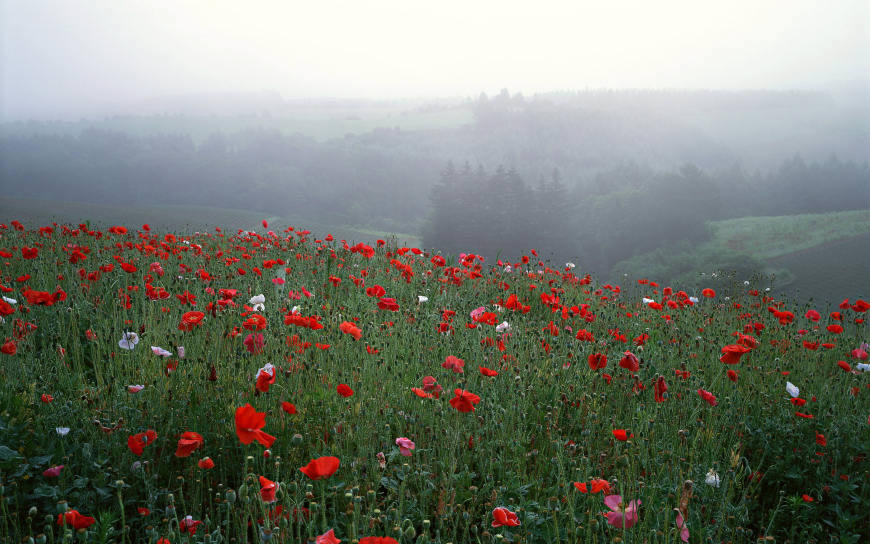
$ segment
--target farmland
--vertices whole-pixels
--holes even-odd
[[[642,268],[624,286],[601,282],[571,264],[540,261],[532,251],[495,263],[473,255],[449,256],[387,240],[355,243],[282,218],[201,214],[243,229],[159,227],[159,212],[146,228],[148,210],[130,210],[112,226],[8,222],[1,226],[3,315],[0,363],[0,531],[0,542],[333,542],[461,543],[466,542],[753,542],[762,537],[781,542],[860,542],[869,538],[870,485],[866,454],[870,442],[867,304],[857,293],[831,312],[779,299],[760,280],[709,276],[702,292],[688,293],[644,277]]]

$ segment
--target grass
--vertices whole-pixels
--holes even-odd
[[[744,252],[755,258],[766,260],[780,257],[827,243],[846,239],[870,233],[870,210],[851,211],[768,217],[749,217],[712,222],[708,223],[712,239],[711,243],[734,251]]]
[[[580,274],[554,270],[526,274],[518,261],[510,274],[476,262],[446,262],[387,244],[368,255],[294,236],[145,233],[130,226],[130,233],[0,229],[3,258],[4,315],[0,375],[0,542],[158,542],[309,542],[330,529],[345,543],[383,535],[402,543],[680,542],[674,508],[683,511],[693,542],[751,542],[766,536],[781,542],[859,542],[868,538],[870,497],[866,453],[870,435],[867,375],[850,354],[868,339],[861,306],[842,310],[843,318],[804,319],[805,307],[767,298],[758,285],[708,278],[715,295],[693,305],[650,284],[603,286]],[[604,493],[582,493],[575,484],[605,480],[611,494],[642,503],[630,527],[615,527],[605,515]],[[275,437],[274,444],[241,443],[237,417],[248,403],[265,417],[263,431]],[[312,480],[299,469],[321,455],[340,459],[338,470],[326,479]],[[720,363],[721,348],[736,343],[735,332],[749,334],[739,342],[752,347],[735,366]],[[58,524],[58,516],[71,508],[95,520],[79,530]],[[444,389],[437,399],[413,393],[429,375]],[[520,525],[492,527],[496,507],[514,512]],[[457,410],[456,390],[480,396],[472,412]],[[189,455],[180,446],[188,431],[200,434],[203,442]],[[156,435],[138,456],[129,445],[149,429]],[[256,386],[267,362],[276,366],[273,384]],[[404,436],[416,444],[410,456],[402,456],[395,441]],[[141,340],[131,351],[121,347],[125,332],[136,332]],[[787,380],[799,386],[802,407],[785,392]],[[259,477],[279,483],[273,503]],[[589,356],[607,355],[605,368],[590,369]],[[464,360],[463,373],[447,367],[448,355]],[[659,377],[668,385],[663,399],[652,394]],[[640,303],[643,296],[665,304],[661,311]],[[627,350],[638,356],[638,365],[620,362]],[[263,293],[266,305],[255,309],[249,298]],[[262,351],[244,340],[262,333]],[[186,516],[200,523],[194,535],[187,530]],[[397,306],[373,293],[378,284]],[[354,390],[347,398],[336,391],[342,383]],[[699,391],[710,391],[718,400],[706,403]],[[711,470],[718,473],[718,486],[706,483]],[[157,355],[148,346],[160,346],[172,354]],[[187,327],[188,312],[203,312]],[[803,341],[830,345],[808,350]],[[295,404],[295,414],[282,408],[282,401]],[[43,473],[63,464],[58,477]],[[485,377],[479,365],[499,372]],[[215,468],[198,466],[208,456]],[[478,306],[490,312],[471,318]]]

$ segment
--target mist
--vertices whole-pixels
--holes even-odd
[[[1,119],[66,119],[142,111],[157,97],[219,93],[277,92],[287,99],[332,97],[373,99],[466,97],[507,88],[529,95],[541,92],[606,88],[679,89],[790,89],[837,90],[866,84],[870,66],[869,4],[860,0],[821,4],[813,1],[700,3],[696,2],[544,2],[534,5],[490,1],[470,2],[445,1],[429,5],[396,1],[350,2],[291,2],[219,3],[203,1],[168,2],[0,1]]]
[[[552,262],[569,261],[612,282],[641,274],[682,285],[698,284],[701,272],[776,278],[775,288],[834,299],[847,296],[870,275],[870,125],[870,5],[866,2],[734,2],[719,5],[694,2],[546,2],[533,8],[501,2],[442,2],[428,6],[397,2],[242,3],[186,2],[0,2],[0,215],[27,221],[108,224],[138,221],[169,230],[252,229],[266,216],[271,224],[295,225],[341,239],[371,242],[387,236],[447,254],[474,253],[496,262],[533,248]],[[831,280],[830,262],[851,263]]]

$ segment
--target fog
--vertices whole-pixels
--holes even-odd
[[[375,1],[270,2],[34,0],[21,1],[1,0],[0,5],[0,114],[3,120],[74,118],[140,111],[136,108],[165,96],[210,93],[276,92],[286,99],[323,97],[388,98],[471,96],[507,88],[529,94],[549,91],[594,88],[694,89],[843,89],[865,82],[870,72],[870,4],[864,0],[821,2],[811,0],[703,2],[525,2],[444,0],[437,2]]]

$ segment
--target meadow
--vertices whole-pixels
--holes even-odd
[[[446,255],[382,239],[360,244],[270,220],[238,230],[203,229],[198,233],[161,230],[126,218],[114,226],[7,223],[0,225],[0,317],[0,542],[251,542],[324,543],[751,542],[862,542],[870,538],[870,413],[866,318],[870,303],[853,295],[832,312],[773,295],[765,278],[709,275],[702,290],[660,285],[640,268],[620,285],[602,284],[574,263],[543,262],[533,249],[508,261],[491,262],[472,254]]]

